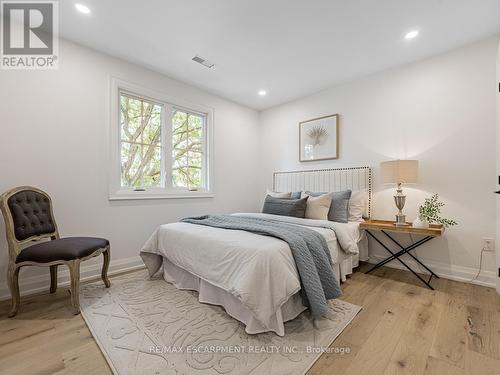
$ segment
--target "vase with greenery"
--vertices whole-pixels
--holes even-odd
[[[455,220],[441,217],[441,209],[445,204],[439,200],[438,194],[433,194],[430,198],[426,198],[423,204],[419,208],[419,212],[417,220],[414,222],[414,226],[418,227],[425,228],[429,226],[429,224],[435,223],[443,225],[445,228],[459,224]]]

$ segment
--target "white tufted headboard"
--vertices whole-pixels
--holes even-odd
[[[368,192],[368,213],[370,218],[372,211],[372,171],[370,167],[365,166],[361,167],[353,167],[325,169],[296,171],[276,172],[273,175],[273,190],[282,192],[293,191],[319,191],[332,192],[346,190],[359,190],[366,189]]]

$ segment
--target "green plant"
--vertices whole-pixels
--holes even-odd
[[[455,220],[451,219],[444,218],[440,217],[441,209],[445,204],[437,199],[439,199],[438,194],[433,194],[430,198],[426,198],[423,204],[419,208],[419,216],[420,220],[425,221],[429,223],[435,223],[442,224],[445,228],[459,224]]]

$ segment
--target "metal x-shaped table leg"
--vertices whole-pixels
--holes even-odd
[[[406,247],[403,246],[399,243],[385,231],[382,231],[385,235],[401,248],[401,250],[397,252],[394,252],[390,249],[382,242],[372,233],[367,229],[367,233],[375,240],[385,249],[391,254],[391,256],[378,263],[365,273],[369,273],[393,260],[398,260],[406,268],[411,272],[422,282],[428,287],[433,290],[435,289],[429,284],[433,276],[439,278],[436,274],[409,252],[427,242],[433,238],[432,236],[428,236]],[[425,280],[419,275],[399,257],[405,254],[407,254],[413,258],[417,262],[427,270],[431,274],[428,281]]]

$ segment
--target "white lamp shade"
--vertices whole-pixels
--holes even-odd
[[[383,181],[385,183],[397,183],[395,184],[404,183],[416,183],[418,176],[418,160],[395,160],[391,161],[386,161],[381,163],[381,169]]]

